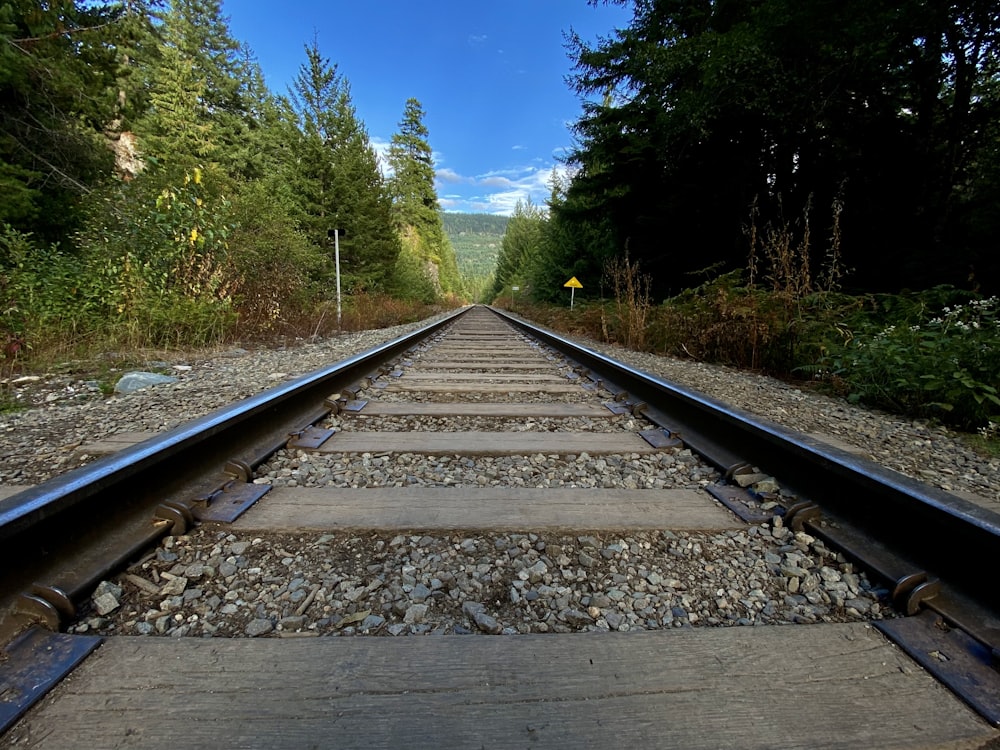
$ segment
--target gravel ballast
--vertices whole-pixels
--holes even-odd
[[[156,552],[95,593],[92,611],[70,628],[71,632],[209,637],[465,634],[507,634],[829,622],[882,618],[884,590],[877,589],[847,561],[807,534],[792,532],[778,524],[716,534],[662,531],[615,534],[599,531],[569,535],[553,533],[399,534],[363,533],[237,535],[204,526],[185,536],[168,538]]]

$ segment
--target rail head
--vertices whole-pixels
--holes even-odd
[[[555,333],[492,308],[494,313],[621,389],[646,406],[644,414],[669,423],[660,425],[677,433],[686,444],[725,472],[736,462],[749,462],[778,477],[785,488],[819,506],[823,511],[861,528],[875,538],[889,540],[894,549],[930,570],[954,580],[961,589],[972,592],[991,607],[1000,610],[1000,591],[987,583],[1000,555],[1000,514],[939,489],[934,488],[882,466],[723,403],[715,399],[622,364]]]

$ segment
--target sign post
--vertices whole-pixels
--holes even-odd
[[[340,257],[339,244],[340,229],[334,229],[335,247],[335,262],[336,284],[337,320],[337,327],[338,333],[341,329],[342,320],[341,301]]]
[[[514,304],[514,298],[515,293],[519,291],[520,287],[516,285],[515,285],[511,287],[511,306],[513,310]]]
[[[570,309],[572,310],[574,305],[575,289],[578,288],[583,288],[582,284],[578,281],[575,276],[568,281],[564,284],[564,287],[569,287],[571,290],[571,300]]]
[[[341,330],[342,317],[341,300],[340,256],[340,252],[339,241],[341,236],[346,236],[346,232],[338,228],[328,229],[328,239],[332,236],[334,240],[335,259],[336,292],[337,314],[337,330]]]

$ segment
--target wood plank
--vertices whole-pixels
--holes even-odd
[[[849,443],[835,436],[824,433],[819,433],[814,432],[805,434],[809,437],[824,444],[829,445],[850,454],[866,458],[870,457],[869,452],[864,449]]]
[[[385,452],[431,454],[484,455],[574,454],[586,452],[592,455],[632,453],[646,454],[656,452],[655,448],[634,433],[568,432],[493,432],[486,431],[456,432],[387,432],[343,431],[334,435],[316,450],[322,453],[381,453]]]
[[[43,750],[77,747],[143,748],[148,750],[223,747],[283,749],[308,747],[393,748],[589,748],[593,747],[793,749],[892,749],[978,747],[999,735],[866,624],[857,623],[772,627],[705,628],[632,633],[458,637],[259,639],[113,637],[8,733],[6,741]]]
[[[1000,496],[991,498],[970,491],[952,489],[948,491],[964,500],[982,508],[989,510],[995,513],[1000,513]]]
[[[485,340],[494,341],[503,341],[507,342],[516,339],[516,335],[509,331],[453,331],[442,337],[442,341],[451,343],[465,341],[481,341]]]
[[[527,384],[519,383],[454,383],[450,384],[416,383],[408,387],[401,383],[394,382],[386,386],[385,390],[393,392],[462,393],[523,393],[527,392],[550,393],[571,393],[580,394],[582,385],[568,382],[564,384],[552,383]]]
[[[422,360],[416,361],[413,369],[428,370],[473,370],[488,369],[502,371],[530,371],[541,370],[550,372],[557,364],[543,360],[536,362],[498,362],[494,359],[484,359],[478,362],[467,362],[438,360],[434,361]]]
[[[408,370],[399,378],[393,380],[393,382],[405,383],[412,382],[440,382],[444,383],[457,382],[484,382],[495,381],[499,382],[564,383],[568,382],[567,376],[556,374],[549,374],[553,371],[550,367],[547,373],[483,373],[479,372],[467,373],[449,372],[443,371],[439,372],[420,370]]]
[[[360,489],[320,488],[285,488],[275,487],[231,526],[242,530],[343,529],[422,530],[480,529],[538,531],[543,529],[606,530],[662,529],[681,530],[714,530],[746,528],[744,523],[716,503],[707,493],[691,490],[654,490],[480,487],[397,487]]]
[[[445,358],[425,359],[418,357],[411,358],[412,362],[419,367],[427,363],[432,366],[442,362],[452,363],[452,366],[518,366],[528,365],[538,367],[547,367],[558,366],[559,362],[535,355],[515,356],[507,356],[500,358],[483,355],[474,355],[468,356],[460,354],[453,354]]]
[[[5,485],[0,487],[0,500],[2,500],[29,489],[32,485]]]
[[[502,359],[508,356],[533,357],[543,357],[536,349],[526,346],[497,346],[493,347],[453,346],[436,345],[428,349],[428,353],[432,353],[436,355],[449,355],[491,357],[495,360]]]
[[[608,418],[613,416],[612,412],[605,407],[594,404],[562,403],[444,402],[397,402],[369,401],[360,412],[341,411],[341,416],[348,417],[353,415],[370,416],[396,416],[409,415],[432,416],[485,416],[508,417],[575,417]]]

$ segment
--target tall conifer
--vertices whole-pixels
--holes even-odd
[[[378,160],[364,125],[358,118],[352,101],[348,82],[319,50],[316,41],[306,47],[306,61],[301,67],[291,89],[292,105],[298,117],[301,136],[296,143],[296,186],[302,207],[302,226],[314,243],[332,248],[331,232],[342,231],[341,265],[349,290],[381,289],[399,254],[400,244],[392,223],[390,195],[378,166]]]
[[[411,245],[410,251],[421,261],[435,265],[434,273],[441,290],[445,292],[458,292],[460,285],[454,251],[444,231],[438,198],[434,184],[435,175],[432,150],[427,140],[429,132],[423,122],[424,114],[421,103],[415,97],[406,101],[403,118],[399,124],[399,132],[393,135],[388,155],[388,162],[393,172],[390,187],[393,197],[396,222],[406,242]]]

